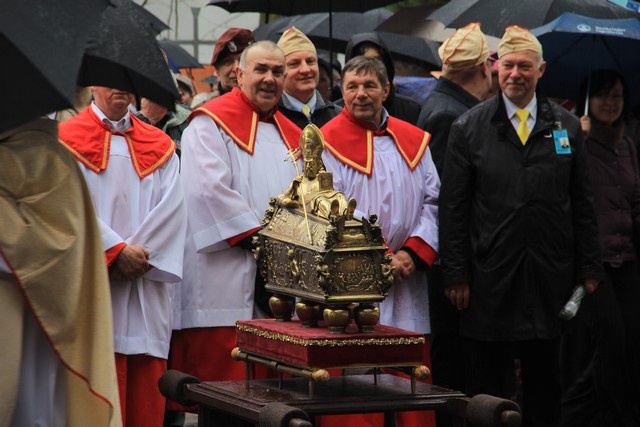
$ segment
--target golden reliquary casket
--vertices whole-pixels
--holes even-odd
[[[298,176],[284,193],[272,199],[263,221],[263,228],[254,239],[254,252],[259,272],[266,281],[265,289],[274,293],[268,303],[277,320],[291,320],[293,308],[304,327],[317,326],[318,320],[324,319],[331,333],[343,333],[353,318],[361,332],[373,332],[379,319],[379,309],[373,304],[383,301],[393,281],[391,261],[375,214],[361,220],[354,217],[356,203],[354,199],[347,200],[343,193],[334,190],[332,174],[325,171],[321,158],[324,143],[322,135],[316,125],[309,125],[304,129],[301,140],[304,173]],[[295,298],[301,301],[295,304]]]

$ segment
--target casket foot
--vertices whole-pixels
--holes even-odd
[[[333,334],[340,334],[345,333],[347,327],[350,323],[350,319],[349,312],[348,308],[339,307],[329,308],[324,309],[323,316],[329,330]]]
[[[295,311],[297,316],[300,320],[302,327],[306,328],[317,327],[318,325],[318,320],[321,319],[321,311],[320,304],[308,301],[302,301],[297,303],[295,307]]]
[[[290,321],[292,317],[296,298],[280,294],[274,294],[269,300],[269,306],[276,320],[281,322],[286,321]]]
[[[355,323],[358,325],[358,328],[361,333],[371,333],[375,332],[375,325],[377,325],[379,321],[380,315],[380,311],[377,307],[372,304],[360,304],[353,310]]]

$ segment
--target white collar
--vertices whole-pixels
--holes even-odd
[[[283,102],[286,107],[299,112],[302,112],[302,108],[305,104],[287,93],[283,91]],[[317,99],[317,92],[315,89],[313,95],[311,98],[306,104],[310,107],[312,115],[315,110]]]
[[[91,106],[94,112],[100,119],[104,123],[108,124],[112,131],[117,131],[124,132],[131,127],[131,120],[129,110],[119,121],[113,121],[107,118],[105,114],[100,110],[94,102],[92,102]]]
[[[516,111],[522,109],[516,105],[502,92],[501,94],[505,105],[507,116],[510,120],[514,118]],[[531,120],[535,123],[536,119],[537,109],[537,97],[535,93],[530,102],[523,108],[529,112],[529,118],[527,121]]]

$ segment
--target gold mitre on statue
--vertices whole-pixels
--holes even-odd
[[[304,128],[299,141],[302,149],[302,155],[304,159],[321,158],[324,147],[324,138],[319,128],[315,124],[311,123]]]
[[[328,219],[332,216],[344,215],[346,219],[352,220],[356,205],[355,199],[347,199],[343,193],[333,188],[333,175],[325,170],[322,158],[324,146],[324,138],[319,128],[313,124],[309,124],[304,128],[299,141],[299,145],[302,150],[303,166],[303,173],[295,178],[287,190],[275,198],[280,206],[287,208],[302,208],[306,215],[316,215]]]

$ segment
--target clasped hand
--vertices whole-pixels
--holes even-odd
[[[142,276],[149,270],[150,266],[148,262],[149,258],[149,252],[145,247],[134,245],[126,245],[120,253],[109,269],[109,274],[111,279],[117,281],[127,281],[134,280]]]

